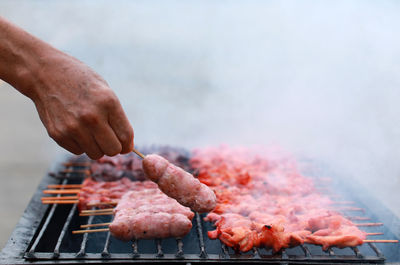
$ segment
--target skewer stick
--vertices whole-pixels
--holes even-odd
[[[41,197],[42,202],[43,201],[56,200],[75,200],[79,199],[78,196],[66,196],[58,197],[54,196],[50,196],[48,197]]]
[[[364,243],[397,243],[400,241],[396,240],[363,240]]]
[[[81,184],[55,184],[51,185],[48,185],[47,188],[49,189],[66,188],[81,188],[84,186]]]
[[[43,193],[46,194],[78,194],[80,191],[80,189],[75,189],[59,190],[55,190],[52,189],[48,190],[44,190]]]
[[[79,202],[79,200],[45,200],[41,202],[43,203],[41,204],[74,204]]]
[[[366,233],[367,236],[379,235],[383,235],[385,233],[379,232],[375,232],[373,233]]]
[[[134,148],[133,149],[132,151],[136,154],[143,159],[146,157],[140,152]]]
[[[91,207],[95,206],[110,205],[117,205],[118,203],[118,201],[112,201],[108,202],[104,202],[92,203],[86,204]]]
[[[100,229],[83,230],[78,230],[72,231],[73,234],[77,234],[90,233],[101,232],[105,232],[109,231],[109,228],[102,228]]]
[[[106,222],[108,223],[101,223],[91,224],[81,225],[80,228],[85,228],[96,227],[103,226],[107,226],[111,224],[111,222]]]
[[[107,212],[103,212],[95,213],[80,213],[79,216],[92,216],[107,215],[111,215],[114,213],[111,211]]]
[[[381,226],[384,224],[382,223],[359,223],[355,224],[355,226]]]
[[[108,209],[103,209],[87,210],[83,210],[80,212],[85,214],[87,213],[91,213],[106,212],[112,212],[114,208],[106,208]]]

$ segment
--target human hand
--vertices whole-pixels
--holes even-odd
[[[123,110],[117,97],[102,78],[86,65],[74,58],[62,53],[54,53],[42,60],[40,69],[32,80],[26,84],[30,91],[36,91],[29,96],[34,101],[40,117],[50,137],[54,139],[58,144],[74,154],[86,153],[91,159],[98,159],[104,155],[112,156],[121,153],[127,153],[133,150],[133,130]]]
[[[0,78],[9,83],[22,93],[32,99],[38,111],[41,120],[46,128],[49,135],[61,146],[75,154],[86,153],[91,159],[97,159],[105,155],[113,156],[119,153],[127,153],[133,150],[133,130],[116,96],[105,81],[96,73],[82,62],[60,51],[0,17],[0,68]]]

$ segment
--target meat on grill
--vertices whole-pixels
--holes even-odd
[[[155,182],[164,193],[173,198],[183,205],[189,207],[193,210],[199,212],[208,212],[214,209],[216,204],[216,197],[213,191],[190,174],[182,169],[170,163],[164,158],[158,155],[152,154],[145,157],[143,161],[143,168],[145,173],[148,178]]]
[[[78,195],[79,199],[78,208],[81,210],[90,209],[89,204],[96,204],[99,208],[108,207],[117,201],[127,192],[131,190],[139,190],[144,188],[152,182],[141,182],[139,181],[135,182],[125,177],[121,178],[121,179],[113,181],[97,181],[93,178],[87,178],[83,181],[81,190]],[[110,203],[108,205],[105,203]]]
[[[349,220],[333,209],[331,200],[317,191],[311,179],[299,173],[295,162],[287,158],[267,159],[248,150],[223,148],[206,148],[208,149],[197,150],[191,160],[192,167],[198,171],[198,179],[213,189],[217,197],[217,206],[204,220],[214,222],[216,229],[207,233],[211,239],[219,239],[226,245],[245,252],[255,247],[267,247],[277,251],[283,248],[293,247],[305,243],[309,243],[321,245],[326,249],[331,246],[343,247],[360,245],[366,237],[365,233],[361,231]]]
[[[111,157],[105,156],[96,161],[92,162],[90,169],[92,177],[98,180],[112,181],[120,179],[124,177],[129,178],[133,180],[144,180],[145,178],[142,168],[140,159],[131,153],[124,155],[118,155]]]
[[[188,208],[181,205],[175,200],[163,194],[153,182],[145,181],[146,188],[140,190],[127,192],[120,200],[117,206],[114,210],[114,218],[109,227],[111,234],[117,238],[126,241],[134,239],[148,239],[174,237],[179,238],[183,237],[191,230],[192,224],[191,220],[195,214]]]
[[[118,180],[124,177],[126,177],[132,180],[146,180],[142,167],[142,160],[132,153],[122,155],[117,155],[113,157],[105,156],[96,161],[92,161],[90,169],[91,175],[94,179],[101,181],[111,181]],[[159,154],[166,158],[173,163],[187,170],[188,162],[186,151],[181,149],[167,146],[159,146],[155,148],[142,148],[141,150],[145,153],[154,153]]]

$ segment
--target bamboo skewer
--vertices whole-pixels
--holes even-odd
[[[382,240],[376,239],[378,240],[363,240],[364,243],[397,243],[400,241],[396,240]]]
[[[379,235],[383,235],[385,233],[379,232],[374,232],[372,233],[366,233],[367,236]]]
[[[133,149],[132,151],[136,154],[143,159],[146,157],[140,152],[134,148]]]
[[[381,226],[384,224],[382,223],[357,223],[353,225],[357,226]]]
[[[91,216],[106,215],[112,215],[113,213],[111,210],[110,212],[106,212],[90,213],[80,213],[79,216]]]
[[[108,223],[101,223],[91,224],[81,225],[80,228],[85,228],[96,227],[103,226],[107,226],[111,224],[111,222],[106,222]]]
[[[83,186],[83,184],[50,184],[52,185],[48,185],[47,188],[50,189],[67,188],[67,189],[70,188],[82,188]]]
[[[43,193],[46,194],[78,194],[80,191],[80,189],[68,189],[64,190],[50,189],[48,190],[44,190]]]
[[[74,204],[79,202],[79,200],[58,200],[54,199],[56,200],[46,200],[42,201],[42,204]]]
[[[51,196],[47,197],[41,197],[42,202],[43,201],[58,200],[76,200],[80,198],[77,196],[62,196],[58,197],[54,196]]]
[[[100,228],[102,229],[98,229],[78,230],[72,231],[73,234],[77,234],[90,233],[101,232],[105,232],[109,231],[109,228]]]
[[[105,202],[93,203],[89,203],[88,206],[91,207],[95,206],[110,205],[116,205],[119,203],[116,201],[111,201],[109,202]]]
[[[87,210],[83,210],[79,213],[88,214],[86,213],[91,213],[106,212],[112,212],[114,208],[106,208],[108,209],[103,209]]]

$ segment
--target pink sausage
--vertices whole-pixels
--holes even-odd
[[[192,222],[185,216],[181,214],[172,214],[160,212],[155,213],[149,212],[141,212],[137,213],[134,209],[124,209],[117,212],[112,223],[109,226],[110,231],[113,236],[121,240],[126,241],[134,239],[147,239],[162,238],[175,237],[180,238],[186,235],[192,229]]]
[[[170,197],[174,198],[182,205],[189,207],[193,210],[201,213],[204,212],[210,212],[216,207],[216,197],[213,191],[209,187],[202,183],[192,175],[180,168],[170,163],[162,157],[154,154],[146,156],[143,161],[143,169],[148,178],[157,183],[161,191],[162,191]]]

